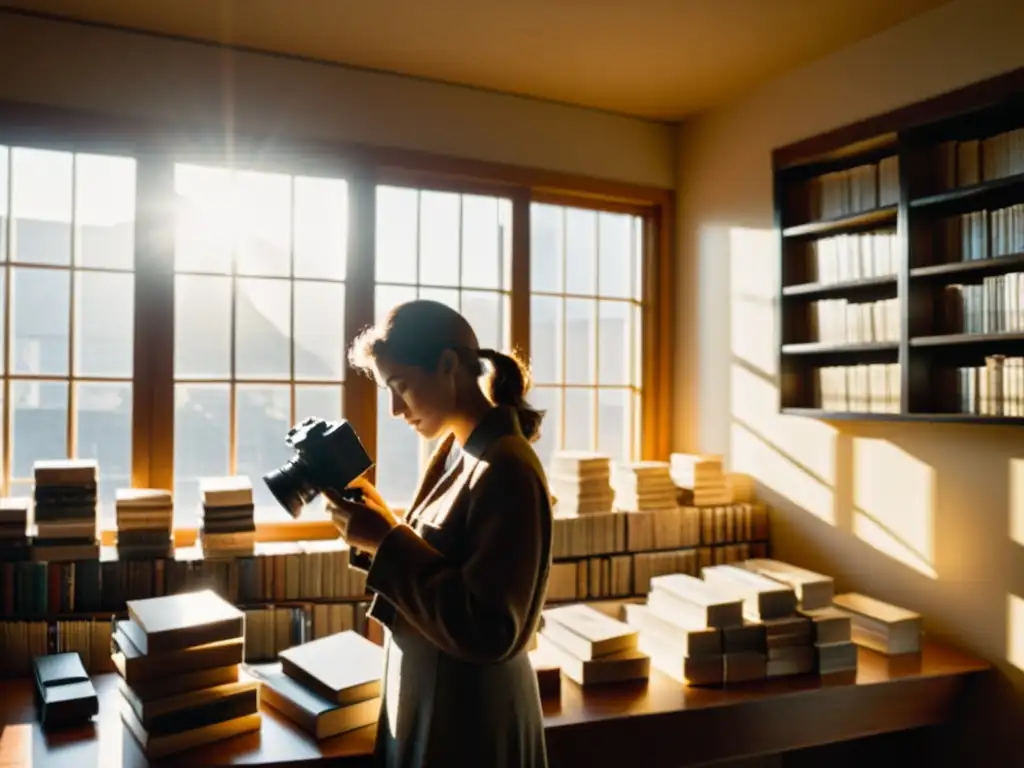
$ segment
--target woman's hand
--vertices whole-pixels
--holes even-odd
[[[363,498],[361,503],[328,496],[328,509],[342,537],[354,548],[373,554],[384,538],[399,522],[374,486],[367,480],[360,478],[350,484],[349,488],[357,488],[362,492]]]

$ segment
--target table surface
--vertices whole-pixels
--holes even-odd
[[[756,752],[794,742],[790,748],[810,745],[816,740],[776,731],[794,730],[785,719],[764,734],[765,711],[805,718],[840,705],[846,727],[824,724],[799,729],[805,733],[818,732],[818,744],[885,730],[903,730],[943,720],[956,689],[952,686],[991,667],[983,660],[939,644],[926,642],[920,654],[891,658],[860,648],[858,672],[827,677],[800,676],[719,688],[688,688],[653,670],[649,681],[584,689],[563,678],[560,698],[544,700],[548,747],[555,765],[560,754],[582,757],[581,751],[599,751],[602,742],[628,738],[624,727],[646,732],[644,737],[662,742],[654,728],[671,728],[674,735],[691,725],[710,742],[707,729],[726,729],[721,740],[729,743],[728,730],[741,729],[745,721],[762,724],[756,740],[745,746],[724,743],[718,752],[713,744],[703,745],[700,756]],[[116,675],[95,676],[101,712],[89,726],[47,735],[36,724],[29,679],[0,681],[0,767],[53,768],[134,767],[148,765],[137,743],[121,724]],[[264,707],[262,730],[189,751],[159,765],[219,766],[236,765],[307,765],[330,757],[351,766],[362,764],[372,749],[374,728],[365,728],[317,743],[272,709]],[[680,758],[665,754],[666,765]],[[865,714],[854,711],[862,702]]]

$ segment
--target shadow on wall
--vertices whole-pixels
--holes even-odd
[[[727,338],[730,350],[710,351],[701,338],[701,367],[707,362],[717,370],[701,374],[701,407],[705,424],[717,422],[717,440],[733,470],[750,474],[773,509],[772,550],[775,557],[835,575],[839,590],[858,590],[923,613],[926,632],[990,658],[1002,672],[965,700],[964,727],[972,729],[970,737],[953,728],[971,743],[966,765],[989,765],[977,749],[996,750],[1024,726],[1024,444],[1017,429],[873,422],[833,424],[779,415],[775,345],[776,247],[773,232],[735,228],[729,231],[729,259],[714,268],[728,289],[728,333],[716,332],[719,348]],[[728,384],[708,389],[709,380],[728,380]]]

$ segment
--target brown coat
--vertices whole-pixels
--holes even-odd
[[[551,563],[552,512],[543,470],[530,444],[522,436],[514,410],[496,407],[481,422],[449,469],[445,469],[454,444],[451,436],[442,443],[432,459],[405,523],[386,536],[368,569],[367,584],[375,597],[369,613],[388,628],[383,702],[376,746],[377,763],[388,768],[544,768],[546,764],[541,710],[536,678],[525,649],[540,621]]]

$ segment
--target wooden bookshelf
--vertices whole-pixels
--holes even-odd
[[[1024,73],[1023,69],[778,149],[773,154],[776,231],[780,248],[777,341],[781,413],[812,418],[1024,425]]]

